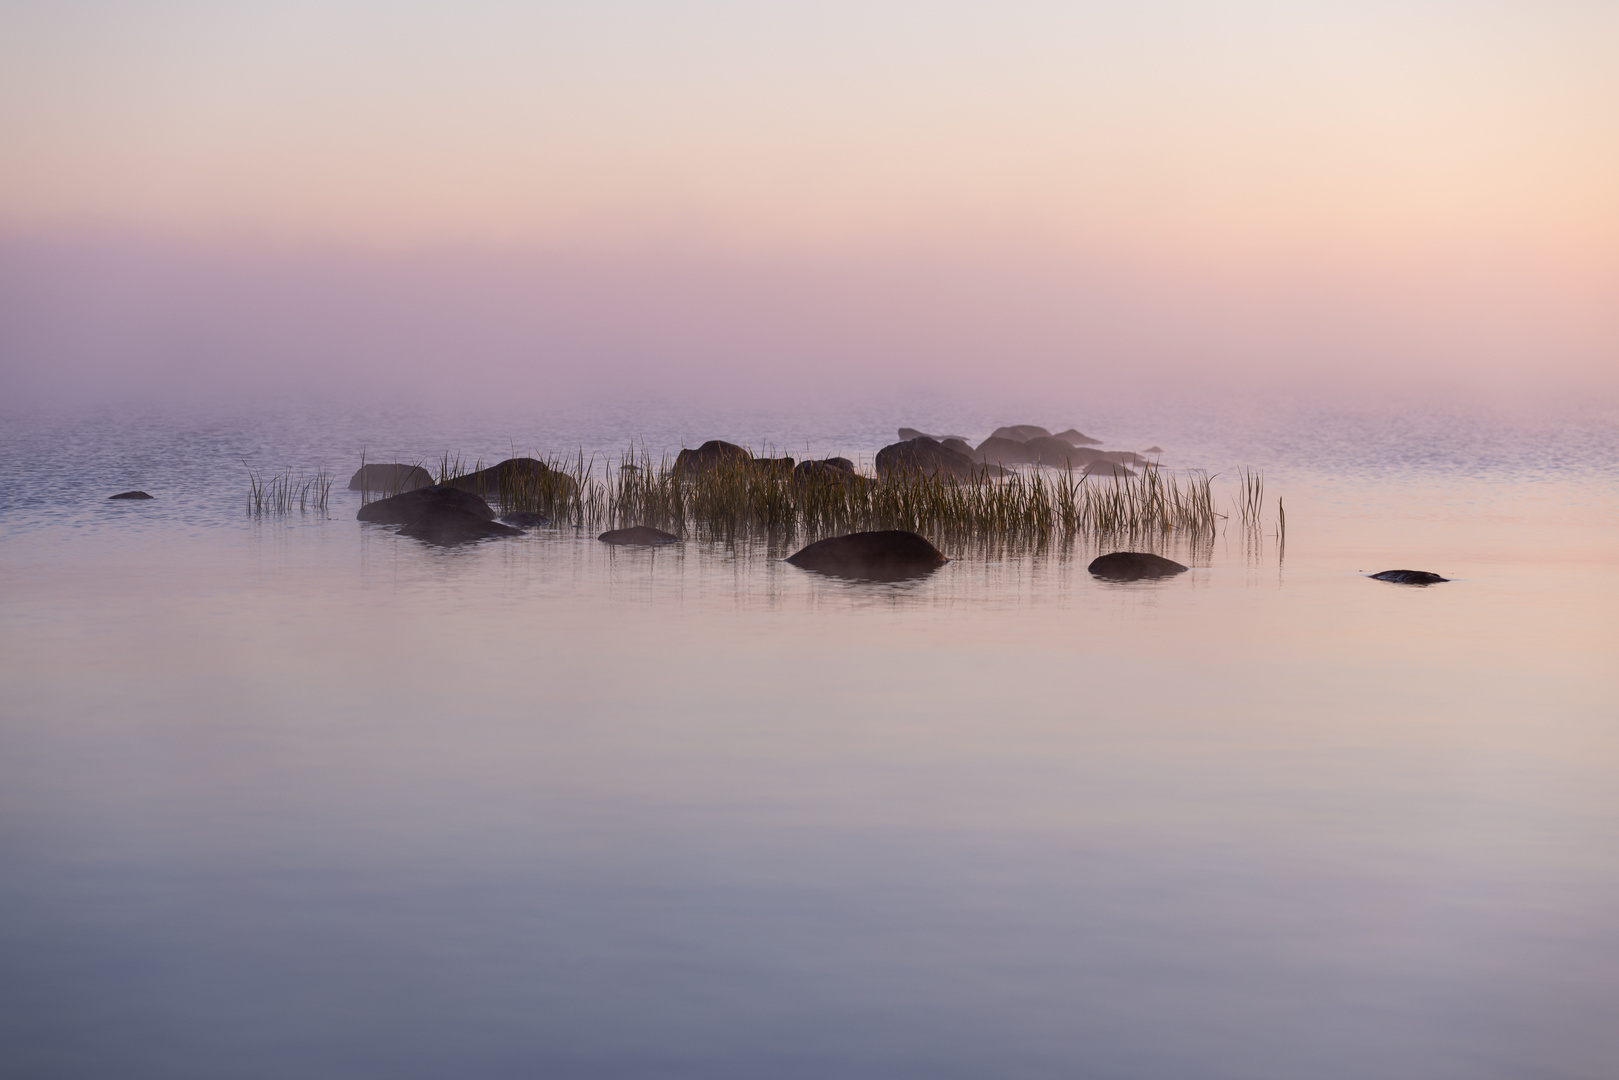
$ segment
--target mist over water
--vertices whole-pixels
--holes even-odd
[[[918,408],[522,407],[113,411],[7,418],[0,498],[0,1038],[16,1076],[556,1075],[1440,1077],[1604,1076],[1618,1049],[1611,988],[1619,981],[1615,638],[1619,426],[1597,408],[1573,420],[1454,407],[1349,408],[1226,399],[1192,408],[1000,409],[934,399]],[[964,549],[928,578],[888,585],[822,578],[787,565],[768,537],[617,551],[564,524],[513,539],[439,550],[353,519],[359,496],[341,489],[363,447],[371,460],[617,451],[636,438],[655,455],[711,437],[868,459],[901,422],[981,438],[994,423],[1074,424],[1113,447],[1164,446],[1166,466],[1219,470],[1253,464],[1289,508],[1284,552],[1271,508],[1257,537],[1230,525],[1209,545],[1166,544],[1194,569],[1165,583],[1111,584],[1084,573],[1097,541]],[[244,461],[336,474],[329,515],[246,516]],[[1361,573],[1409,565],[1456,579],[1424,590],[1371,582]],[[106,501],[129,486],[157,495],[149,504]]]

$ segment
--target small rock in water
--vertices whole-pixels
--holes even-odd
[[[401,534],[433,544],[448,546],[488,538],[520,535],[520,530],[483,517],[472,511],[454,506],[441,505],[430,508],[414,521],[400,530]]]
[[[109,499],[128,500],[148,500],[155,497],[143,491],[137,490],[116,494],[108,497]]]
[[[503,515],[498,520],[508,525],[521,529],[526,529],[546,526],[550,524],[549,519],[542,514],[527,512],[516,512]]]
[[[1160,454],[1164,452],[1161,447],[1154,445],[1147,448],[1140,453],[1147,454]]]
[[[411,525],[431,510],[446,509],[460,509],[491,522],[496,516],[494,510],[481,498],[469,492],[443,485],[431,485],[366,504],[357,513],[357,520],[373,523]]]
[[[646,526],[636,526],[628,528],[606,531],[597,538],[603,542],[616,545],[654,546],[678,543],[678,536]]]
[[[1425,585],[1443,582],[1451,580],[1430,572],[1409,570],[1390,570],[1371,575],[1372,579],[1388,582],[1410,585]]]
[[[1125,581],[1172,576],[1186,571],[1188,567],[1179,563],[1150,553],[1130,552],[1115,552],[1098,557],[1089,564],[1088,569],[1095,576],[1111,580]]]
[[[921,576],[940,567],[949,560],[926,539],[912,532],[895,530],[856,533],[826,539],[810,544],[784,561],[804,569],[840,577],[892,581]]]

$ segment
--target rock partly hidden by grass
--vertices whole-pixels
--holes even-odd
[[[598,538],[601,542],[617,545],[654,546],[678,543],[678,536],[646,526],[635,526],[603,532]]]
[[[929,573],[949,560],[928,541],[916,533],[898,530],[886,530],[857,533],[820,540],[807,546],[786,560],[790,564],[808,570],[840,577],[875,580],[901,580]]]
[[[108,497],[109,499],[124,500],[148,500],[155,497],[143,491],[137,490],[116,494]]]
[[[1388,582],[1410,585],[1426,585],[1444,582],[1450,580],[1432,572],[1408,570],[1390,570],[1371,575],[1372,579]]]
[[[913,472],[925,475],[943,475],[969,479],[981,470],[971,457],[946,447],[937,441],[925,436],[884,447],[876,456],[876,469],[880,477],[895,472]]]
[[[1148,553],[1132,552],[1115,552],[1100,556],[1089,564],[1088,569],[1095,576],[1110,580],[1125,581],[1166,577],[1184,572],[1189,568],[1172,560]]]
[[[353,475],[347,489],[386,493],[397,493],[413,490],[434,484],[434,478],[427,470],[419,466],[396,463],[365,464]]]
[[[798,463],[793,470],[794,478],[802,481],[812,478],[821,478],[829,480],[844,481],[853,479],[856,475],[854,463],[849,459],[841,457],[833,457],[821,460],[806,460]]]
[[[454,509],[470,513],[486,521],[493,521],[496,516],[494,511],[482,498],[457,488],[441,485],[432,485],[369,503],[358,511],[357,520],[381,524],[411,525],[429,512]]]

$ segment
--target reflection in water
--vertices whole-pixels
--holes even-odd
[[[0,1047],[17,1076],[875,1076],[1606,1077],[1618,1048],[1614,490],[1601,475],[1555,486],[1501,475],[1411,477],[1401,485],[1334,472],[1285,479],[1293,514],[1282,568],[1282,536],[1230,528],[1211,538],[1112,535],[1083,541],[938,540],[950,561],[925,578],[853,582],[804,572],[782,562],[803,538],[700,535],[660,548],[615,547],[566,525],[528,529],[521,537],[437,549],[353,520],[358,496],[334,490],[331,514],[243,521],[230,452],[287,426],[198,433],[142,427],[106,453],[138,460],[148,437],[187,449],[170,471],[111,486],[113,467],[42,468],[69,438],[54,430],[7,447],[0,565]],[[1085,567],[1097,554],[1136,549],[1192,568],[1151,584],[1107,584]],[[1434,566],[1455,574],[1444,589],[1393,589],[1363,578],[1385,566]],[[105,502],[113,488],[151,482],[152,503]]]

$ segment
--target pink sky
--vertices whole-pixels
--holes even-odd
[[[1337,387],[1397,375],[1434,385],[1616,387],[1619,355],[1619,10],[1604,4],[1301,4],[821,4],[798,7],[686,3],[386,5],[15,4],[0,19],[0,389],[30,395],[140,387],[171,377],[250,387],[270,367],[322,373],[332,386],[366,387],[392,369],[419,383],[446,366],[535,386],[683,383],[817,364],[828,377],[898,387],[927,376],[968,391],[985,372],[1077,386],[1134,380],[1145,367],[1183,385],[1240,378]]]

